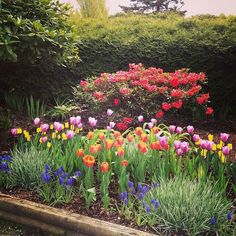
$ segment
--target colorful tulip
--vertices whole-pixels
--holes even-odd
[[[121,164],[123,167],[127,167],[128,165],[128,161],[127,160],[123,160],[122,159]]]
[[[193,137],[193,141],[196,142],[200,141],[200,136],[196,134],[194,134]]]
[[[223,142],[227,142],[228,139],[230,135],[226,133],[222,133],[220,134],[220,138]]]
[[[35,126],[38,126],[40,123],[40,118],[36,117],[33,121]]]
[[[138,120],[139,122],[143,122],[144,120],[144,118],[141,114],[139,117],[138,115]]]
[[[177,134],[181,134],[183,132],[183,128],[182,127],[178,127],[177,126],[176,131]]]
[[[84,155],[84,150],[82,149],[78,149],[76,153],[77,157],[83,157]]]
[[[66,134],[66,138],[69,140],[73,138],[75,136],[75,132],[71,130],[67,130]]]
[[[107,115],[110,116],[113,114],[113,111],[110,109],[107,110]]]
[[[47,124],[41,124],[40,129],[41,127],[42,132],[47,132],[49,128],[49,125]]]
[[[176,126],[174,125],[170,125],[169,128],[170,132],[173,133],[175,132]]]
[[[11,134],[14,136],[18,135],[17,134],[17,128],[12,128],[11,130]]]
[[[83,162],[86,166],[90,168],[91,166],[92,168],[95,162],[95,158],[91,155],[85,155],[83,158]]]
[[[194,127],[189,125],[188,127],[187,125],[187,131],[189,134],[193,134],[194,132]]]
[[[103,172],[104,173],[109,171],[109,166],[108,162],[102,162],[100,168],[102,173]]]
[[[95,118],[91,117],[89,117],[88,120],[89,124],[91,127],[95,127],[97,123],[97,120]]]
[[[230,151],[230,148],[228,146],[224,146],[223,148],[222,146],[222,151],[224,155],[229,155]]]

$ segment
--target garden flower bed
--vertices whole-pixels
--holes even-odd
[[[1,185],[5,193],[12,193],[17,196],[17,188],[24,188],[18,196],[39,202],[50,204],[77,212],[83,212],[89,215],[95,215],[119,223],[130,222],[134,226],[152,232],[182,232],[181,235],[186,234],[195,235],[208,232],[222,232],[230,235],[236,229],[233,220],[233,206],[232,197],[235,193],[235,162],[232,153],[232,145],[229,141],[229,135],[223,132],[217,139],[211,134],[205,140],[196,133],[193,126],[188,126],[184,128],[172,125],[157,124],[157,119],[152,119],[146,124],[141,116],[137,117],[138,126],[122,133],[113,129],[116,124],[109,120],[106,129],[96,129],[97,120],[91,116],[88,120],[89,132],[82,130],[83,125],[81,116],[76,116],[63,123],[55,122],[50,124],[44,123],[38,118],[34,119],[35,130],[29,131],[18,128],[11,129],[12,135],[19,140],[9,155],[1,155]],[[33,195],[26,195],[26,189],[33,191]],[[106,112],[111,117],[111,109]],[[231,192],[231,198],[227,197]]]

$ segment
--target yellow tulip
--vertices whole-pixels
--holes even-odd
[[[206,148],[205,150],[204,148],[201,152],[201,155],[205,157],[206,159],[207,152]]]
[[[50,130],[53,130],[54,128],[53,124],[50,124]]]
[[[211,134],[208,135],[208,140],[211,141],[213,141],[214,136]]]
[[[215,144],[213,144],[212,149],[212,151],[216,151],[217,149],[217,145]]]
[[[67,121],[65,124],[65,128],[68,129],[69,127],[69,123]]]
[[[52,144],[49,142],[47,142],[47,148],[51,148]]]
[[[227,145],[230,149],[231,151],[233,147],[232,143],[230,143]]]
[[[61,139],[61,135],[60,134],[56,137],[59,139]]]
[[[74,124],[73,126],[72,124],[70,127],[71,130],[74,130],[75,128]]]
[[[64,133],[62,133],[62,138],[63,140],[67,140],[66,134]]]
[[[55,139],[56,137],[56,133],[54,131],[52,134],[52,139]]]
[[[22,129],[20,128],[17,129],[17,134],[21,134],[22,133]]]
[[[39,133],[42,131],[40,127],[38,128],[37,128],[36,132]]]

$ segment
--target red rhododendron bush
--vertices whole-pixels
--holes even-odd
[[[162,118],[166,112],[175,112],[184,109],[192,110],[194,108],[199,107],[206,112],[204,113],[210,116],[213,112],[213,108],[207,106],[209,102],[209,93],[203,93],[202,86],[208,82],[204,73],[189,73],[187,69],[176,70],[175,72],[169,73],[165,72],[161,69],[152,67],[145,69],[142,64],[129,64],[129,71],[119,71],[113,74],[104,73],[99,76],[100,77],[88,79],[87,81],[81,81],[79,86],[74,89],[74,95],[79,101],[87,104],[91,108],[107,108],[115,106],[118,110],[122,111],[124,115],[135,115],[146,114],[149,116],[156,114],[156,118]]]

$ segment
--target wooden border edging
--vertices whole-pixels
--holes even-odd
[[[77,214],[67,211],[59,209],[36,203],[26,200],[24,200],[0,193],[0,219],[10,220],[10,221],[35,227],[54,234],[57,235],[84,236],[150,236],[155,235],[123,226]]]

